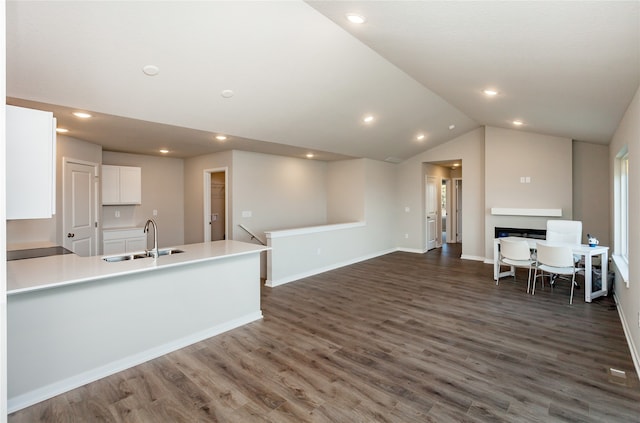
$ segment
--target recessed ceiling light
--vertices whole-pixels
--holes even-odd
[[[483,93],[488,96],[496,96],[498,93],[498,91],[493,89],[487,89],[483,90]]]
[[[366,22],[366,18],[364,16],[354,13],[348,13],[344,16],[352,23],[357,24],[362,24]]]
[[[221,92],[221,96],[224,98],[230,98],[234,96],[234,91],[229,89],[226,89]]]
[[[91,118],[92,116],[91,114],[84,112],[74,112],[73,115],[79,118],[85,119],[87,118]]]
[[[227,136],[223,135],[217,135],[215,138],[220,141],[225,141],[227,138]]]
[[[425,135],[424,134],[420,134],[416,137],[418,141],[419,140],[423,140],[425,137]]]
[[[523,125],[523,122],[520,120],[514,120],[512,123],[514,124],[512,125],[519,126]]]
[[[365,123],[369,123],[373,122],[374,118],[372,115],[368,115],[364,117],[363,120]]]
[[[312,153],[308,153],[307,152],[306,157],[310,159],[314,157],[314,154]]]
[[[451,130],[455,129],[456,126],[454,124],[450,124],[452,125],[449,125],[448,129]]]
[[[154,76],[158,74],[159,73],[159,69],[157,66],[153,65],[147,65],[143,67],[143,72],[148,76]]]
[[[161,152],[159,153],[165,154],[169,153],[169,150],[166,149],[162,149],[158,151]]]
[[[65,128],[56,128],[56,132],[59,133],[65,133],[69,132],[69,130]]]

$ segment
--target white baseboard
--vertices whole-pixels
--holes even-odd
[[[265,286],[272,288],[281,285],[312,276],[342,267],[357,263],[394,252],[397,249],[391,249],[373,253],[355,258],[349,260],[310,270],[296,274],[287,276],[286,277],[274,280],[268,279],[265,282]]]
[[[399,247],[395,249],[395,251],[406,252],[410,253],[423,254],[427,252],[429,250],[423,249],[419,249],[409,248]]]
[[[480,261],[487,263],[486,258],[478,256],[466,255],[462,254],[464,255],[461,255],[461,259],[467,260]],[[493,264],[493,260],[492,260],[488,262],[488,263]]]
[[[252,313],[174,341],[127,357],[83,373],[8,399],[8,413],[11,413],[97,380],[124,370],[185,347],[257,320],[262,319],[262,311]]]
[[[613,296],[617,307],[618,313],[620,318],[627,343],[629,347],[632,358],[637,375],[640,377],[640,356],[638,348],[636,347],[630,334],[630,331],[628,323],[625,318],[624,314],[621,309],[620,303],[618,299],[617,294],[614,292]]]

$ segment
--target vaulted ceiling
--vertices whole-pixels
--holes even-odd
[[[303,157],[307,152],[324,161],[356,156],[397,162],[483,125],[509,128],[607,144],[640,83],[640,1],[543,2],[359,1],[273,1],[53,2],[7,1],[7,103],[52,110],[68,135],[102,145],[105,150],[152,154],[165,147],[171,157],[187,157],[231,149],[238,149]],[[366,18],[364,24],[353,24],[345,18],[351,12]],[[70,114],[80,109],[95,116],[81,121]],[[143,69],[152,64],[158,73],[150,76]],[[482,92],[489,88],[498,92],[491,98]],[[226,141],[214,139],[224,133]]]

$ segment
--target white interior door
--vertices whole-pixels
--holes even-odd
[[[64,166],[63,191],[63,246],[81,256],[90,256],[96,254],[97,238],[96,199],[95,184],[95,166],[91,165],[72,162],[65,162]]]
[[[429,250],[436,248],[438,236],[438,210],[439,206],[438,201],[438,192],[439,188],[437,178],[428,176],[426,178],[426,235],[426,249]]]

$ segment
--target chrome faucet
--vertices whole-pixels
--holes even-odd
[[[144,227],[144,233],[148,233],[149,229],[149,226],[150,222],[153,226],[154,232],[154,246],[152,250],[151,251],[151,255],[154,259],[159,257],[158,245],[157,226],[156,222],[152,219],[148,219]],[[146,252],[149,253],[149,251]]]

